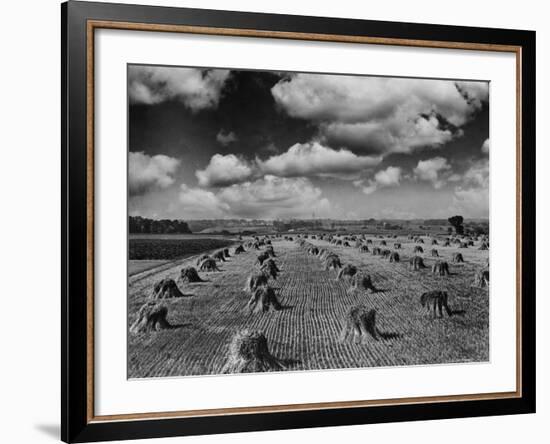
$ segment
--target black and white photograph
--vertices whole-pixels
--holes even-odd
[[[437,0],[377,2],[170,0],[32,0],[6,3],[2,28],[2,94],[3,284],[2,442],[13,444],[123,442],[205,444],[380,443],[459,444],[490,441],[506,444],[543,442],[550,422],[549,339],[549,250],[550,131],[546,131],[550,93],[550,30],[544,2],[527,0],[507,9],[492,2],[464,1],[450,11]]]
[[[489,81],[408,78],[319,73],[261,71],[199,67],[128,65],[128,378],[139,378],[281,371],[301,371],[482,362],[489,361]]]

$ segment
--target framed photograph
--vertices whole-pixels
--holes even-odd
[[[80,442],[526,413],[535,412],[535,32],[526,31],[82,2],[62,4],[62,365],[62,440]]]

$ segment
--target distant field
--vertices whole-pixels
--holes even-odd
[[[191,255],[198,254],[213,249],[226,247],[234,243],[233,240],[221,238],[199,238],[179,237],[175,238],[165,236],[156,238],[145,237],[141,238],[129,238],[129,260],[165,260],[176,259]]]
[[[243,225],[245,226],[227,227],[223,226],[213,227],[203,229],[198,232],[199,235],[214,233],[218,233],[222,231],[228,231],[229,233],[233,233],[237,234],[245,231],[257,233],[273,232],[274,231],[272,227],[263,225],[255,226],[251,226]]]
[[[165,260],[129,260],[128,267],[128,273],[130,276],[151,269],[156,268],[168,262]]]
[[[256,259],[258,252],[253,250],[230,258],[220,265],[221,272],[199,273],[206,282],[178,285],[186,297],[162,300],[168,308],[168,320],[175,328],[142,335],[130,335],[128,351],[128,374],[132,378],[215,374],[220,372],[227,358],[229,342],[236,332],[244,328],[260,330],[266,335],[271,353],[292,363],[287,370],[308,370],[489,361],[489,291],[471,286],[476,272],[486,264],[489,252],[478,248],[478,244],[466,249],[438,246],[440,259],[449,261],[451,276],[435,276],[429,269],[436,259],[429,254],[431,246],[426,243],[422,255],[428,268],[411,272],[406,265],[415,245],[405,237],[388,240],[388,249],[396,241],[402,243],[401,262],[395,263],[351,247],[336,246],[321,240],[307,240],[338,253],[343,264],[355,264],[361,272],[370,274],[379,292],[349,291],[349,282],[336,280],[336,272],[325,270],[319,258],[308,254],[293,241],[272,240],[282,274],[271,283],[283,308],[279,311],[254,314],[247,310],[248,294],[242,289],[251,271],[257,270]],[[339,336],[349,309],[358,304],[364,304],[375,309],[377,326],[386,338],[365,343],[341,342]],[[132,277],[129,282],[128,326],[134,321],[138,310],[149,298],[155,283],[164,278],[176,279],[183,266],[194,265],[195,259],[189,258],[165,266],[158,272]],[[447,290],[454,316],[433,319],[419,305],[419,295],[428,290]],[[450,259],[455,251],[463,254],[466,263],[453,264]]]
[[[160,239],[175,240],[200,239],[224,239],[233,240],[238,237],[235,235],[226,235],[193,233],[194,234],[139,234],[133,233],[135,234],[129,234],[129,239],[132,240],[146,239],[150,240],[152,239],[156,240]]]

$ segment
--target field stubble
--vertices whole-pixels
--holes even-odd
[[[415,244],[399,238],[401,262],[395,263],[369,253],[360,253],[357,248],[335,246],[320,240],[310,241],[338,253],[343,264],[350,263],[357,266],[360,272],[370,274],[378,292],[349,291],[349,281],[336,279],[337,271],[325,271],[322,262],[315,256],[309,255],[294,242],[279,240],[273,242],[281,274],[271,282],[283,307],[280,311],[255,314],[247,310],[248,293],[243,290],[247,276],[258,268],[256,264],[257,250],[249,250],[222,263],[220,272],[200,273],[205,282],[187,284],[180,287],[186,297],[163,301],[168,308],[168,320],[174,328],[145,335],[129,336],[128,373],[129,378],[219,374],[225,363],[231,339],[236,332],[245,328],[262,331],[267,337],[271,354],[287,362],[287,370],[309,370],[487,361],[489,357],[489,306],[488,291],[470,287],[476,271],[486,262],[489,253],[472,248],[461,250],[467,261],[463,264],[450,264],[451,276],[433,276],[429,268],[436,259],[450,261],[456,247],[438,247],[440,258],[430,258],[427,252],[423,254],[427,268],[420,271],[409,271],[407,265]],[[151,289],[158,280],[169,277],[175,279],[184,265],[194,265],[195,256],[153,273],[142,273],[129,278],[128,325],[133,322],[139,309],[148,299]],[[364,343],[340,342],[339,337],[349,308],[361,304],[373,308],[377,311],[377,327],[381,334],[379,340],[370,339]],[[419,295],[427,290],[447,290],[450,296],[449,304],[455,315],[434,320],[419,305]]]

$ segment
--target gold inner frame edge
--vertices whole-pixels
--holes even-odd
[[[522,346],[521,326],[522,306],[521,275],[522,241],[521,237],[522,219],[521,205],[522,199],[522,109],[521,105],[522,91],[522,46],[479,43],[441,41],[308,33],[213,27],[140,23],[117,21],[87,20],[87,42],[86,46],[87,74],[86,86],[87,90],[87,144],[86,148],[87,166],[87,326],[87,423],[170,418],[187,418],[192,417],[303,411],[413,404],[520,398],[522,394]],[[469,50],[495,52],[510,52],[516,55],[516,249],[516,391],[442,396],[409,397],[403,398],[277,405],[159,412],[134,413],[96,416],[94,412],[94,219],[94,38],[95,29],[112,29],[138,31],[167,32],[238,37],[273,38],[282,39],[413,47]]]

